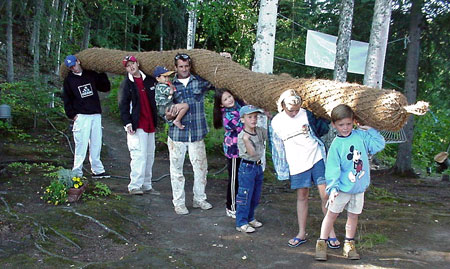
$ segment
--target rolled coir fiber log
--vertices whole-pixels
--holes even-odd
[[[132,52],[99,48],[91,48],[82,51],[76,55],[82,64],[83,68],[101,72],[107,72],[117,74],[125,74],[125,70],[122,64],[122,59],[127,55],[134,55],[139,61],[141,70],[151,75],[155,67],[159,65],[164,66],[170,70],[174,69],[174,56],[178,53],[187,53],[192,59],[192,72],[199,75],[219,88],[225,88],[231,91],[235,95],[249,103],[269,111],[276,111],[276,101],[285,90],[294,89],[304,100],[302,106],[320,117],[329,119],[332,108],[340,104],[347,104],[354,110],[358,120],[361,124],[371,126],[379,130],[398,131],[404,126],[410,114],[423,115],[428,109],[428,103],[420,101],[413,105],[408,105],[406,97],[399,92],[392,90],[382,90],[361,85],[320,79],[297,79],[284,75],[272,75],[253,72],[227,58],[221,56],[215,52],[201,49],[141,52]],[[62,63],[60,75],[63,79],[68,73],[67,67]]]

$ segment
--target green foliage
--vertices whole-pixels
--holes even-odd
[[[388,240],[387,236],[377,233],[368,233],[363,235],[362,234],[361,239],[359,244],[359,248],[364,249],[370,249],[378,245],[380,245],[386,243]]]
[[[120,119],[120,113],[118,104],[119,98],[118,96],[120,88],[120,84],[123,80],[125,76],[110,76],[109,78],[111,82],[111,90],[108,95],[104,102],[104,105],[108,106],[109,110],[109,114],[115,118]]]
[[[61,204],[67,202],[67,193],[66,186],[58,180],[52,180],[49,186],[45,188],[44,195],[40,198],[50,204],[56,205]]]
[[[448,116],[450,113],[450,109],[437,109],[432,112],[420,117],[416,117],[415,126],[415,133],[412,150],[413,154],[413,162],[414,166],[424,169],[427,167],[431,167],[434,163],[434,156],[440,152],[446,151],[450,143],[450,119]]]
[[[369,189],[366,193],[367,198],[380,201],[380,200],[385,201],[397,201],[398,199],[394,194],[383,188],[377,187],[373,186],[375,185],[371,185],[370,184]]]
[[[444,175],[450,175],[450,168],[445,170],[441,173]]]
[[[38,119],[42,119],[48,116],[62,111],[61,102],[52,96],[59,90],[41,83],[37,83],[30,81],[19,81],[21,82],[9,83],[4,83],[0,84],[0,88],[2,89],[2,102],[3,102],[11,106],[13,126],[25,129],[29,129],[35,126]],[[51,108],[50,105],[53,101],[57,108]]]
[[[108,196],[112,194],[112,192],[108,186],[102,182],[96,181],[93,187],[89,186],[88,185],[88,189],[84,192],[82,197],[89,200],[93,200]],[[115,198],[119,200],[122,198],[117,198],[117,197]]]
[[[217,129],[213,128],[213,118],[214,96],[214,92],[210,91],[205,97],[205,110],[207,123],[209,128],[209,132],[205,138],[205,145],[207,153],[214,153],[218,154],[224,151],[222,145],[224,137],[224,132],[223,128]]]

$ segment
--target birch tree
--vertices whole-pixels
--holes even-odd
[[[334,68],[333,79],[340,82],[345,82],[347,78],[347,74],[349,57],[349,53],[351,41],[352,24],[354,5],[354,0],[342,0],[341,4],[340,13],[340,17],[338,37],[336,44],[336,52],[335,63]]]
[[[191,6],[189,10],[188,30],[187,33],[187,49],[193,49],[195,45],[195,37],[197,21],[197,10],[196,12],[198,0],[194,0],[196,1],[191,1]]]
[[[259,14],[257,31],[256,42],[254,46],[255,55],[252,67],[252,71],[270,74],[273,72],[273,65],[275,42],[276,24],[278,4],[278,0],[260,0],[260,9]]]
[[[43,0],[37,0],[36,5],[36,11],[34,19],[34,25],[33,30],[34,34],[33,55],[33,76],[36,81],[38,80],[39,74],[39,69],[40,47],[40,28],[41,20],[43,9]]]
[[[364,85],[381,89],[382,85],[385,57],[388,38],[391,13],[391,4],[392,0],[376,0],[375,3],[374,12],[371,30],[368,53],[366,61],[364,80]]]
[[[13,82],[14,80],[14,73],[13,52],[13,38],[12,29],[13,25],[12,4],[12,0],[8,0],[6,1],[7,23],[7,30],[6,28],[7,36],[7,41],[6,39],[7,47],[7,82]]]
[[[416,102],[417,92],[418,72],[420,49],[420,41],[422,17],[422,10],[423,0],[414,0],[412,3],[409,30],[410,42],[408,46],[406,65],[405,83],[404,87],[405,91],[405,95],[409,103],[411,104]],[[405,175],[415,175],[412,165],[412,144],[414,124],[414,117],[411,115],[407,123],[404,127],[407,140],[405,143],[399,145],[396,161],[394,169],[397,173]]]
[[[64,32],[64,27],[67,15],[68,5],[67,1],[63,0],[61,8],[61,12],[60,16],[58,33],[59,35],[57,41],[56,55],[55,55],[57,60],[55,68],[54,73],[58,75],[59,73],[60,66],[61,52],[62,41]],[[74,1],[72,5],[75,5],[75,1]]]
[[[46,54],[47,58],[50,54],[52,41],[53,34],[55,30],[58,13],[59,5],[60,0],[53,0],[52,3],[52,8],[49,13],[49,29],[47,37],[46,50]]]

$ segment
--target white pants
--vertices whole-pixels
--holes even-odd
[[[207,198],[205,193],[205,189],[207,181],[207,161],[204,140],[193,142],[181,142],[173,141],[169,136],[168,141],[168,145],[170,160],[170,172],[174,206],[185,205],[185,192],[184,188],[185,184],[185,178],[183,174],[183,168],[186,151],[188,151],[189,157],[193,168],[194,176],[193,193],[194,195],[193,200],[200,202],[205,201]]]
[[[128,190],[138,189],[147,190],[152,189],[152,167],[154,162],[155,150],[155,133],[147,133],[142,129],[137,129],[135,134],[131,135],[127,133],[127,143],[130,154],[131,160],[130,165],[131,169],[130,176],[130,182],[128,186]]]
[[[83,176],[83,163],[85,159],[89,144],[89,159],[91,166],[91,170],[93,174],[100,174],[106,172],[100,158],[102,142],[102,137],[101,114],[95,114],[91,115],[85,114],[78,114],[73,126],[73,135],[75,143],[75,152],[73,168],[72,170],[79,176]]]

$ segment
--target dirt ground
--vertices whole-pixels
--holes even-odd
[[[100,180],[108,185],[115,194],[109,198],[90,201],[85,200],[71,205],[51,206],[38,199],[43,191],[39,188],[46,184],[37,173],[14,177],[14,171],[8,171],[6,164],[14,160],[53,161],[39,156],[19,156],[20,150],[1,141],[0,174],[0,268],[356,268],[447,268],[450,261],[450,215],[449,183],[439,181],[435,178],[412,179],[395,177],[379,173],[372,174],[373,188],[367,193],[365,207],[361,216],[357,234],[358,247],[362,260],[350,261],[342,258],[342,250],[329,250],[329,260],[325,262],[314,261],[315,241],[319,234],[320,225],[323,217],[320,211],[318,192],[312,191],[310,197],[308,225],[308,243],[295,248],[288,247],[287,241],[297,233],[295,194],[285,182],[266,182],[256,216],[265,225],[254,234],[243,234],[236,231],[233,220],[225,216],[226,173],[209,177],[206,191],[208,200],[215,207],[206,211],[192,208],[192,174],[186,174],[186,200],[190,214],[182,216],[175,214],[172,204],[170,178],[166,176],[169,172],[167,150],[162,146],[158,150],[154,167],[154,188],[161,192],[160,196],[149,195],[133,196],[127,194],[129,159],[125,134],[120,124],[115,120],[104,116],[104,147],[102,159],[108,172],[115,176],[110,179]],[[215,173],[226,164],[225,159],[220,157],[212,157],[208,159],[210,174]],[[342,214],[335,225],[339,240],[343,241],[345,218]],[[70,165],[71,155],[67,154],[52,160]],[[189,173],[193,170],[187,160],[184,170]]]

